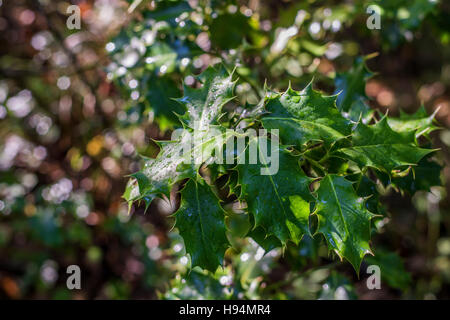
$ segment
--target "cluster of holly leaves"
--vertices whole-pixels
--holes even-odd
[[[183,86],[184,95],[176,100],[183,111],[178,117],[185,131],[178,140],[159,142],[160,151],[155,159],[145,159],[142,170],[132,174],[124,194],[127,203],[142,202],[148,207],[155,197],[169,198],[172,188],[179,188],[181,196],[179,208],[174,214],[175,225],[183,239],[193,267],[197,266],[214,272],[223,263],[225,251],[230,247],[227,231],[225,203],[234,203],[245,213],[250,225],[244,236],[251,238],[267,251],[277,247],[286,248],[290,243],[299,244],[304,236],[325,238],[329,250],[351,263],[357,273],[364,257],[372,254],[371,235],[376,232],[376,222],[384,217],[385,213],[379,197],[379,190],[389,188],[412,194],[419,190],[429,190],[431,186],[440,184],[440,165],[432,159],[437,150],[431,147],[429,133],[436,129],[433,115],[427,115],[423,107],[413,115],[406,114],[393,118],[370,109],[364,89],[366,80],[372,76],[365,64],[366,57],[362,57],[349,72],[335,75],[335,95],[327,95],[315,89],[312,82],[298,92],[290,87],[283,92],[276,92],[266,87],[265,95],[257,105],[231,109],[226,107],[232,101],[237,105],[233,92],[236,76],[220,64],[209,67],[197,77],[198,87]],[[228,129],[239,129],[244,133],[249,129],[278,129],[278,136],[266,135],[250,136],[245,141],[244,153],[231,152],[235,158],[234,164],[221,164],[217,159],[224,156],[219,150],[229,153],[225,146],[226,140],[235,138]],[[276,174],[262,175],[262,171],[271,165],[261,156],[255,165],[248,160],[250,150],[255,150],[262,155],[261,145],[268,143],[271,147],[273,139],[278,139],[279,169]],[[183,135],[201,131],[202,142],[194,146],[200,150],[187,161],[184,151]],[[196,158],[201,153],[203,162]],[[238,161],[244,156],[248,161]]]

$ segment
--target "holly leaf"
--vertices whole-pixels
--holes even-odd
[[[154,198],[163,194],[168,196],[173,185],[186,178],[195,178],[202,163],[210,163],[214,161],[213,154],[222,155],[221,149],[231,133],[227,131],[223,127],[214,125],[220,112],[222,105],[231,99],[232,89],[234,84],[231,80],[231,76],[222,66],[217,69],[210,67],[197,77],[203,82],[203,87],[199,89],[194,89],[185,86],[184,96],[180,100],[185,105],[187,112],[180,118],[188,125],[192,125],[192,129],[188,127],[180,132],[173,141],[159,142],[161,150],[156,159],[146,159],[144,168],[140,171],[131,175],[132,179],[128,183],[123,196],[130,206],[134,201],[144,200],[148,206]]]
[[[302,148],[309,142],[324,142],[328,147],[337,140],[344,138],[351,134],[351,122],[343,117],[340,113],[335,104],[336,100],[336,96],[324,96],[319,92],[312,89],[311,82],[306,88],[299,92],[289,88],[286,92],[281,95],[273,95],[267,99],[266,109],[270,114],[262,118],[263,126],[267,129],[279,129],[280,137],[283,144],[288,145],[292,145]]]
[[[323,234],[328,243],[330,249],[334,250],[341,258],[346,258],[352,265],[358,273],[363,256],[371,252],[369,244],[370,236],[370,219],[375,216],[366,209],[363,198],[358,197],[353,187],[351,182],[340,176],[334,175],[327,175],[321,180],[319,189],[317,191],[317,203],[315,213],[318,218],[318,232]]]
[[[366,125],[360,122],[355,129],[352,138],[353,146],[339,149],[334,154],[354,161],[361,167],[372,167],[376,169],[390,174],[393,169],[404,166],[416,165],[426,155],[434,151],[433,149],[426,149],[417,147],[415,140],[415,131],[396,132],[391,129],[387,121],[387,117],[384,117],[374,125]]]
[[[399,132],[408,131],[416,131],[416,138],[422,135],[426,135],[435,130],[439,128],[433,123],[435,118],[436,113],[435,111],[432,115],[428,115],[423,105],[413,114],[408,114],[402,111],[400,113],[400,117],[396,118],[388,118],[388,123],[390,127],[394,130]]]
[[[410,173],[406,177],[400,178],[394,178],[392,182],[396,186],[402,190],[406,191],[412,195],[417,191],[421,190],[426,191],[430,191],[432,186],[441,186],[442,182],[440,177],[440,173],[443,167],[437,163],[428,159],[424,158],[419,162],[417,166],[412,168]]]
[[[184,105],[187,111],[183,116],[180,116],[181,121],[187,126],[196,130],[202,130],[207,129],[209,125],[216,124],[221,112],[222,107],[233,98],[233,90],[235,82],[232,81],[232,74],[229,74],[224,67],[221,65],[217,67],[210,66],[196,78],[203,84],[201,88],[194,88],[184,85],[184,96],[176,100]]]
[[[265,137],[254,137],[249,142],[245,151],[238,158],[249,157],[249,150],[256,150],[259,157],[257,164],[250,164],[248,160],[243,164],[238,164],[237,167],[241,189],[240,199],[247,201],[248,210],[254,217],[255,224],[254,228],[261,227],[267,232],[267,236],[274,235],[284,244],[289,240],[298,243],[304,234],[309,234],[309,220],[310,210],[309,203],[314,199],[308,189],[312,179],[306,176],[299,164],[298,158],[293,156],[285,147],[272,147],[272,142]],[[261,174],[273,165],[261,149],[262,144],[270,144],[271,156],[278,151],[279,170],[274,174]]]
[[[257,229],[250,230],[246,237],[248,237],[252,238],[255,242],[265,250],[265,254],[276,248],[281,246],[281,243],[278,238],[272,235],[267,235],[267,234],[263,228],[259,227],[255,228]]]
[[[224,219],[225,213],[219,203],[219,200],[208,185],[203,181],[199,181],[189,180],[181,192],[181,200],[180,207],[174,215],[176,218],[175,228],[176,226],[184,240],[187,252],[191,257],[192,267],[199,266],[213,272],[223,263],[223,258],[225,250],[230,246],[226,236],[226,229]]]
[[[434,161],[430,159],[430,156],[426,156],[418,162],[417,166],[412,167],[406,174],[405,176],[390,177],[378,171],[377,176],[385,186],[389,185],[403,192],[407,192],[408,194],[413,195],[418,191],[430,191],[432,186],[441,186],[442,184],[440,173],[443,167]]]
[[[145,19],[159,21],[163,21],[171,24],[176,27],[177,23],[176,18],[180,16],[181,14],[190,12],[192,9],[187,1],[157,1],[155,10],[145,10],[144,15]]]

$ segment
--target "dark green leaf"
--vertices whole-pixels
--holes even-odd
[[[327,175],[321,181],[319,189],[317,191],[318,199],[315,213],[318,217],[319,224],[318,231],[324,235],[328,243],[330,249],[333,249],[341,258],[344,257],[349,261],[358,273],[363,258],[366,254],[371,253],[369,244],[370,236],[370,221],[373,216],[365,207],[364,200],[356,194],[351,182],[342,177],[335,175]]]
[[[258,164],[242,164],[237,165],[241,190],[240,198],[247,202],[249,212],[254,216],[255,228],[259,226],[265,229],[268,235],[275,235],[284,245],[289,239],[298,244],[304,233],[309,234],[309,217],[310,213],[309,202],[313,200],[309,190],[309,185],[313,179],[307,177],[299,165],[298,158],[293,156],[283,147],[278,147],[279,157],[279,169],[277,173],[272,175],[262,175],[261,171],[271,166],[261,151],[260,143],[267,143],[267,138],[255,138],[249,141],[245,152],[240,157],[247,156],[251,148],[258,150],[259,157]]]
[[[392,170],[404,166],[415,165],[426,155],[434,151],[431,149],[425,149],[417,147],[415,140],[415,131],[396,132],[391,129],[387,121],[387,117],[384,117],[374,125],[366,125],[360,122],[354,131],[352,139],[353,147],[343,148],[339,149],[335,154],[354,161],[361,167],[372,167],[390,174]]]
[[[220,205],[219,200],[208,185],[204,182],[189,180],[181,192],[181,202],[180,207],[175,214],[176,220],[175,226],[179,229],[180,234],[183,238],[185,243],[187,253],[191,256],[192,263],[192,267],[199,266],[213,272],[222,264],[225,250],[230,246],[226,236],[226,229],[224,219],[224,211]]]
[[[336,96],[324,96],[320,93],[312,89],[311,82],[305,89],[299,92],[295,91],[290,88],[281,95],[273,95],[267,99],[266,109],[271,113],[262,118],[263,126],[267,129],[278,129],[280,133],[280,137],[283,144],[296,146],[302,148],[309,142],[323,142],[329,146],[334,142],[351,134],[351,123],[341,115],[335,104]]]

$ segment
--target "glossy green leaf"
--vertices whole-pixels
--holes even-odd
[[[352,183],[344,178],[336,175],[327,175],[321,180],[319,189],[317,191],[317,203],[315,213],[318,217],[318,231],[324,235],[328,243],[330,249],[334,250],[339,256],[347,259],[358,273],[360,265],[363,258],[366,254],[371,253],[369,244],[370,236],[370,221],[373,216],[366,208],[364,203],[364,199],[358,196],[353,188]]]
[[[266,138],[256,137],[250,140],[245,152],[240,157],[247,156],[250,149],[254,148],[258,150],[259,160],[257,164],[249,164],[249,160],[244,164],[238,164],[239,182],[241,186],[241,193],[239,197],[247,202],[249,213],[253,215],[256,227],[260,226],[270,235],[275,235],[284,245],[289,239],[298,244],[304,234],[309,234],[309,221],[310,209],[309,202],[313,200],[309,190],[309,185],[313,179],[306,176],[299,164],[299,158],[293,156],[283,147],[278,147],[279,157],[279,169],[277,173],[272,175],[261,175],[262,170],[271,166],[261,151],[260,143],[265,143]]]
[[[129,181],[124,197],[130,204],[135,201],[143,199],[147,205],[156,197],[164,194],[168,196],[173,185],[182,180],[188,178],[196,178],[198,171],[203,163],[209,163],[215,161],[214,155],[216,150],[222,150],[224,144],[228,138],[232,133],[228,132],[222,128],[211,126],[207,131],[199,131],[195,134],[186,130],[182,131],[179,140],[171,141],[159,142],[161,150],[156,159],[146,159],[144,167],[142,170],[131,175],[132,179]]]
[[[266,109],[270,114],[262,118],[263,126],[267,129],[278,129],[280,133],[280,137],[283,144],[296,146],[302,149],[308,142],[323,142],[329,146],[334,142],[351,134],[351,124],[349,120],[344,118],[336,107],[336,96],[324,96],[319,92],[312,89],[311,82],[306,88],[299,92],[289,88],[286,92],[281,95],[273,95],[267,99]]]
[[[238,12],[231,14],[228,13],[220,15],[212,21],[210,33],[211,35],[211,40],[214,46],[223,49],[231,49],[239,47],[243,42],[245,37],[251,33],[251,27],[249,23],[249,18],[244,15],[238,11]],[[224,28],[225,25],[228,28]]]
[[[418,191],[430,191],[432,186],[441,186],[442,184],[440,173],[443,167],[434,161],[430,159],[430,156],[425,156],[418,164],[407,171],[405,176],[390,177],[378,171],[377,176],[386,187],[390,185],[396,188],[413,196]]]
[[[232,75],[221,65],[217,67],[209,67],[201,74],[197,78],[202,84],[202,88],[194,88],[184,85],[184,96],[176,100],[186,107],[187,112],[180,118],[184,124],[193,129],[198,129],[202,130],[207,129],[209,125],[218,123],[217,121],[221,113],[222,107],[233,98],[233,89],[235,82],[232,81]]]
[[[424,156],[435,150],[417,147],[415,140],[415,131],[396,132],[391,129],[385,116],[381,120],[374,125],[366,125],[360,122],[355,129],[352,138],[353,146],[339,149],[335,154],[354,161],[361,167],[372,167],[390,174],[392,170],[404,166],[416,165]]]
[[[319,300],[351,300],[358,299],[354,288],[348,278],[334,271],[333,271],[322,286],[322,289],[319,295]]]
[[[400,256],[393,252],[389,252],[384,250],[376,250],[374,256],[367,257],[365,261],[370,265],[376,265],[380,267],[381,277],[383,281],[387,283],[390,287],[398,289],[406,289],[411,281],[411,275],[406,271],[402,260]]]
[[[172,290],[167,290],[160,298],[167,300],[215,300],[236,298],[234,292],[226,289],[231,289],[226,285],[222,285],[220,282],[220,278],[224,276],[230,277],[230,270],[218,271],[214,274],[194,269],[190,273],[181,277],[174,277],[171,281]]]

